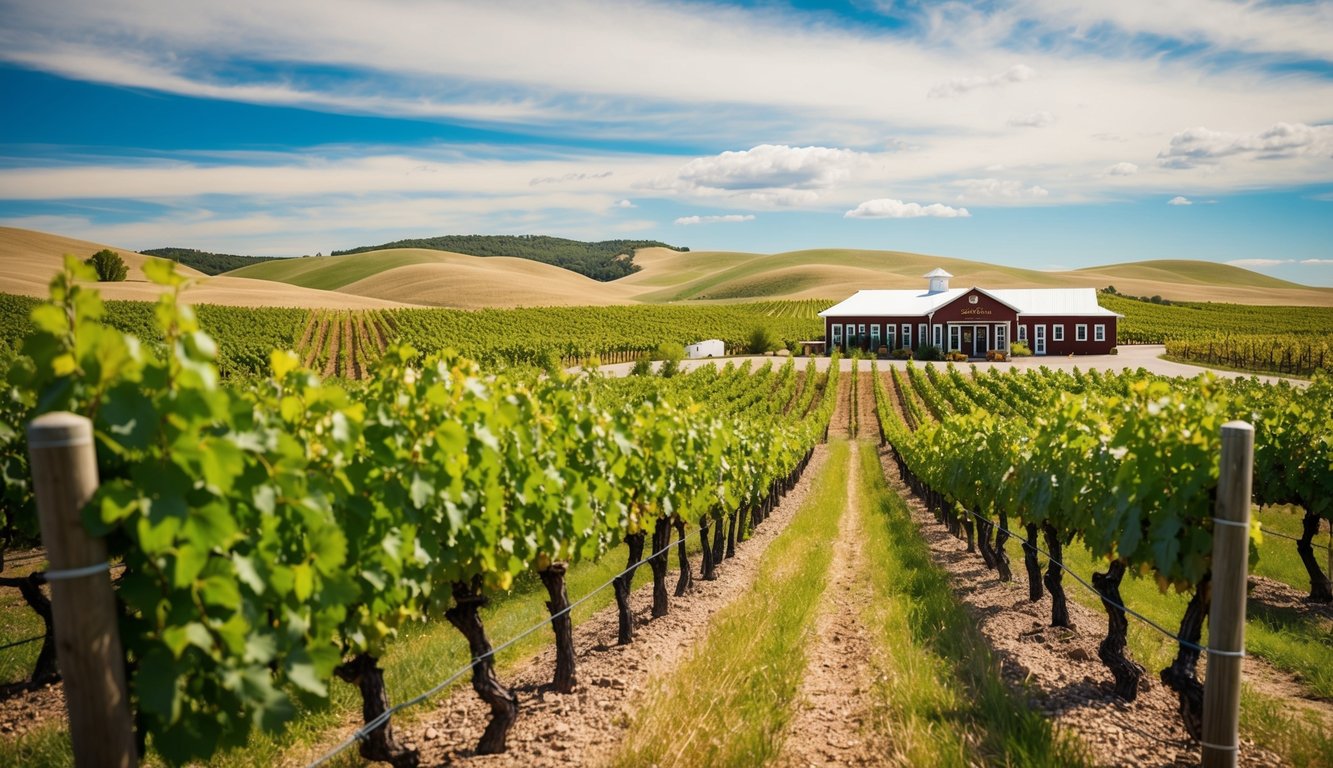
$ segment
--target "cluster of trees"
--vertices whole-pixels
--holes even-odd
[[[143,250],[143,254],[167,259],[197,270],[207,275],[215,275],[277,258],[278,257],[260,257],[215,253],[186,248],[172,247]]]
[[[542,235],[502,236],[466,235],[447,235],[437,237],[406,239],[378,245],[330,252],[335,256],[395,248],[416,248],[446,251],[484,257],[501,256],[529,259],[562,267],[600,281],[610,281],[631,274],[639,269],[633,262],[634,250],[639,248],[664,247],[684,252],[689,249],[649,240],[612,240],[596,242],[586,242]]]

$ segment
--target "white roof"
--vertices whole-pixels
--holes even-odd
[[[821,317],[878,316],[926,316],[974,289],[968,287],[933,293],[919,290],[862,290],[842,302],[819,313]],[[982,293],[1014,308],[1023,315],[1119,316],[1097,304],[1095,288],[1058,288],[1054,289],[975,289]]]
[[[941,268],[937,268],[922,276],[927,278],[940,277],[950,278],[954,276]]]

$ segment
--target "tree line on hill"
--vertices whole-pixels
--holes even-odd
[[[171,260],[209,275],[215,275],[266,261],[273,260],[279,257],[262,257],[215,253],[180,247],[166,247],[144,250],[141,253]]]
[[[599,281],[611,281],[638,271],[639,267],[633,263],[635,248],[662,247],[684,252],[690,249],[650,240],[614,240],[587,242],[542,235],[500,236],[466,235],[447,235],[437,237],[406,239],[378,245],[331,251],[333,256],[396,248],[416,248],[446,251],[481,257],[502,256],[528,259],[565,268]]]

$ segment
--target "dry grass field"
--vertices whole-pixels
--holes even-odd
[[[65,253],[85,258],[106,247],[120,254],[130,269],[125,282],[98,284],[103,298],[114,300],[154,300],[162,289],[146,280],[141,268],[147,256],[118,247],[22,229],[0,227],[0,292],[34,296],[46,296],[50,279],[61,267]],[[279,282],[230,276],[208,277],[188,267],[178,267],[180,272],[191,277],[194,282],[185,289],[185,297],[193,303],[238,306],[266,306],[351,309],[383,308],[401,306],[401,302],[366,296],[305,288]]]
[[[1044,272],[906,252],[839,249],[806,250],[775,254],[724,252],[681,252],[651,247],[636,254],[641,271],[613,282],[598,282],[557,266],[517,258],[481,257],[419,249],[396,249],[348,255],[267,262],[208,279],[188,269],[198,280],[186,293],[193,302],[251,306],[291,306],[353,309],[413,305],[461,308],[604,305],[693,301],[723,302],[782,299],[838,299],[865,288],[920,288],[923,273],[940,266],[957,276],[953,284],[1001,288],[1078,286],[1102,288],[1112,284],[1121,294],[1162,297],[1177,301],[1205,301],[1260,305],[1333,306],[1333,289],[1299,285],[1227,265],[1187,260],[1145,261],[1059,272]],[[106,245],[25,230],[0,227],[0,291],[44,296],[48,279],[59,267],[64,252],[87,256]],[[157,292],[138,269],[145,256],[115,246],[131,268],[127,282],[102,286],[104,296],[115,299],[151,299]]]

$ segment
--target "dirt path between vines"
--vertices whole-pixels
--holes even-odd
[[[828,434],[830,439],[838,438],[851,439],[851,421],[850,396],[852,381],[851,374],[839,375],[837,384],[838,388],[835,410],[831,418]]]
[[[890,485],[907,503],[917,527],[930,546],[936,562],[950,574],[955,596],[967,607],[992,648],[1006,683],[1027,693],[1033,707],[1045,714],[1059,727],[1070,728],[1087,744],[1094,759],[1101,765],[1183,766],[1199,764],[1199,746],[1184,735],[1175,694],[1157,681],[1155,669],[1143,676],[1148,684],[1133,703],[1125,703],[1112,695],[1110,674],[1098,660],[1097,647],[1105,634],[1106,616],[1070,599],[1067,603],[1074,630],[1049,627],[1050,598],[1048,593],[1037,603],[1028,602],[1019,542],[1011,540],[1007,547],[1014,564],[1015,580],[1006,584],[985,567],[978,553],[966,553],[966,543],[950,535],[901,481],[887,449],[879,455]],[[1283,764],[1279,757],[1242,738],[1240,765],[1269,766]],[[1246,683],[1257,683],[1250,670],[1258,666],[1258,659],[1246,659]],[[1083,588],[1065,578],[1066,591]],[[1201,661],[1199,668],[1201,678],[1207,663]]]
[[[800,481],[756,532],[719,566],[717,581],[705,582],[696,577],[692,593],[672,600],[669,615],[651,621],[651,583],[633,592],[630,603],[636,619],[635,640],[627,646],[616,646],[617,615],[613,604],[574,628],[579,685],[573,694],[561,695],[546,691],[554,665],[553,645],[501,679],[517,693],[520,701],[520,715],[509,737],[509,751],[503,755],[477,756],[472,751],[489,717],[489,711],[467,684],[460,684],[420,721],[401,731],[401,739],[421,749],[421,765],[532,766],[558,768],[605,763],[614,756],[632,712],[657,676],[671,673],[706,634],[713,614],[745,595],[754,581],[762,554],[809,495],[811,486],[827,459],[827,447],[820,444]],[[697,569],[700,561],[695,557],[690,565]]]
[[[840,518],[829,575],[811,637],[806,642],[806,668],[792,721],[787,727],[777,765],[795,768],[832,765],[873,765],[882,762],[883,748],[875,749],[864,730],[870,708],[868,695],[873,684],[872,647],[860,618],[871,598],[864,574],[867,566],[859,540],[863,523],[863,504],[860,494],[860,462],[856,451],[851,451],[847,483],[847,506]]]

